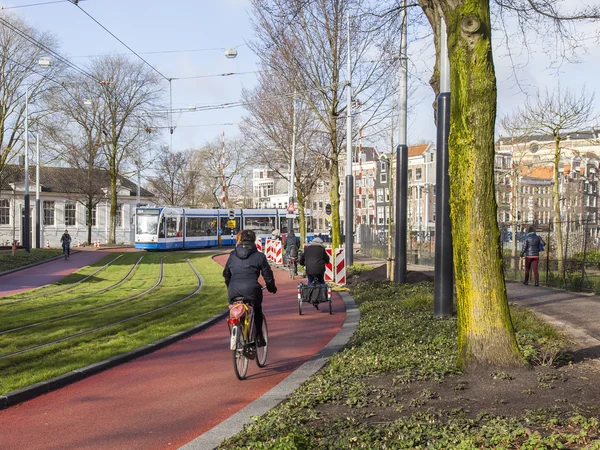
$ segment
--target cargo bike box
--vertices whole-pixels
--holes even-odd
[[[308,303],[314,306],[318,309],[318,304],[328,302],[329,313],[332,314],[332,295],[331,286],[326,284],[322,285],[306,285],[301,282],[298,286],[298,302],[299,314],[302,315],[302,307],[303,303]]]

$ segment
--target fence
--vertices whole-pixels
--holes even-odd
[[[566,221],[561,224],[562,234],[562,256],[558,250],[559,236],[552,224],[543,224],[519,223],[513,240],[513,228],[511,224],[499,223],[501,247],[505,276],[507,280],[520,281],[524,280],[524,262],[520,258],[524,238],[530,226],[534,226],[536,232],[546,242],[545,251],[540,254],[538,270],[541,285],[577,291],[583,291],[600,293],[600,225],[594,221]],[[389,257],[394,258],[395,235],[388,236],[387,228],[384,232],[374,230],[362,224],[357,230],[357,239],[360,245],[361,253],[370,257],[385,260]],[[433,266],[435,253],[435,235],[420,233],[409,230],[407,241],[407,264]]]

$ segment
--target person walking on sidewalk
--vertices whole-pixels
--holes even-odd
[[[535,233],[535,227],[530,226],[528,230],[528,234],[525,236],[521,253],[521,258],[525,257],[525,275],[523,284],[528,285],[530,271],[533,270],[533,273],[535,282],[535,286],[539,286],[539,281],[538,264],[540,251],[543,251],[545,244],[542,238]]]

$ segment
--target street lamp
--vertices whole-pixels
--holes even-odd
[[[29,92],[29,86],[26,86],[25,101],[25,168],[25,185],[24,208],[23,241],[23,245],[27,252],[31,251],[30,226],[30,203],[29,180],[29,162],[28,139],[28,114]],[[40,216],[39,183],[39,135],[37,138],[37,154],[36,159],[37,163],[36,170],[36,247],[39,248],[40,238]],[[44,57],[38,60],[38,66],[49,68],[52,64],[49,58]]]

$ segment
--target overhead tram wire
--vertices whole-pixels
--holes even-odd
[[[95,76],[76,65],[44,44],[40,42],[15,26],[9,21],[1,17],[0,18],[0,23],[4,24],[8,28],[17,34],[39,48],[47,52],[58,60],[79,73],[94,80],[99,83],[102,83],[102,80],[97,79]]]
[[[37,3],[21,5],[9,6],[0,6],[0,10],[5,10],[22,8],[38,6],[68,2],[70,2],[70,0],[53,0],[55,1],[50,1]]]

